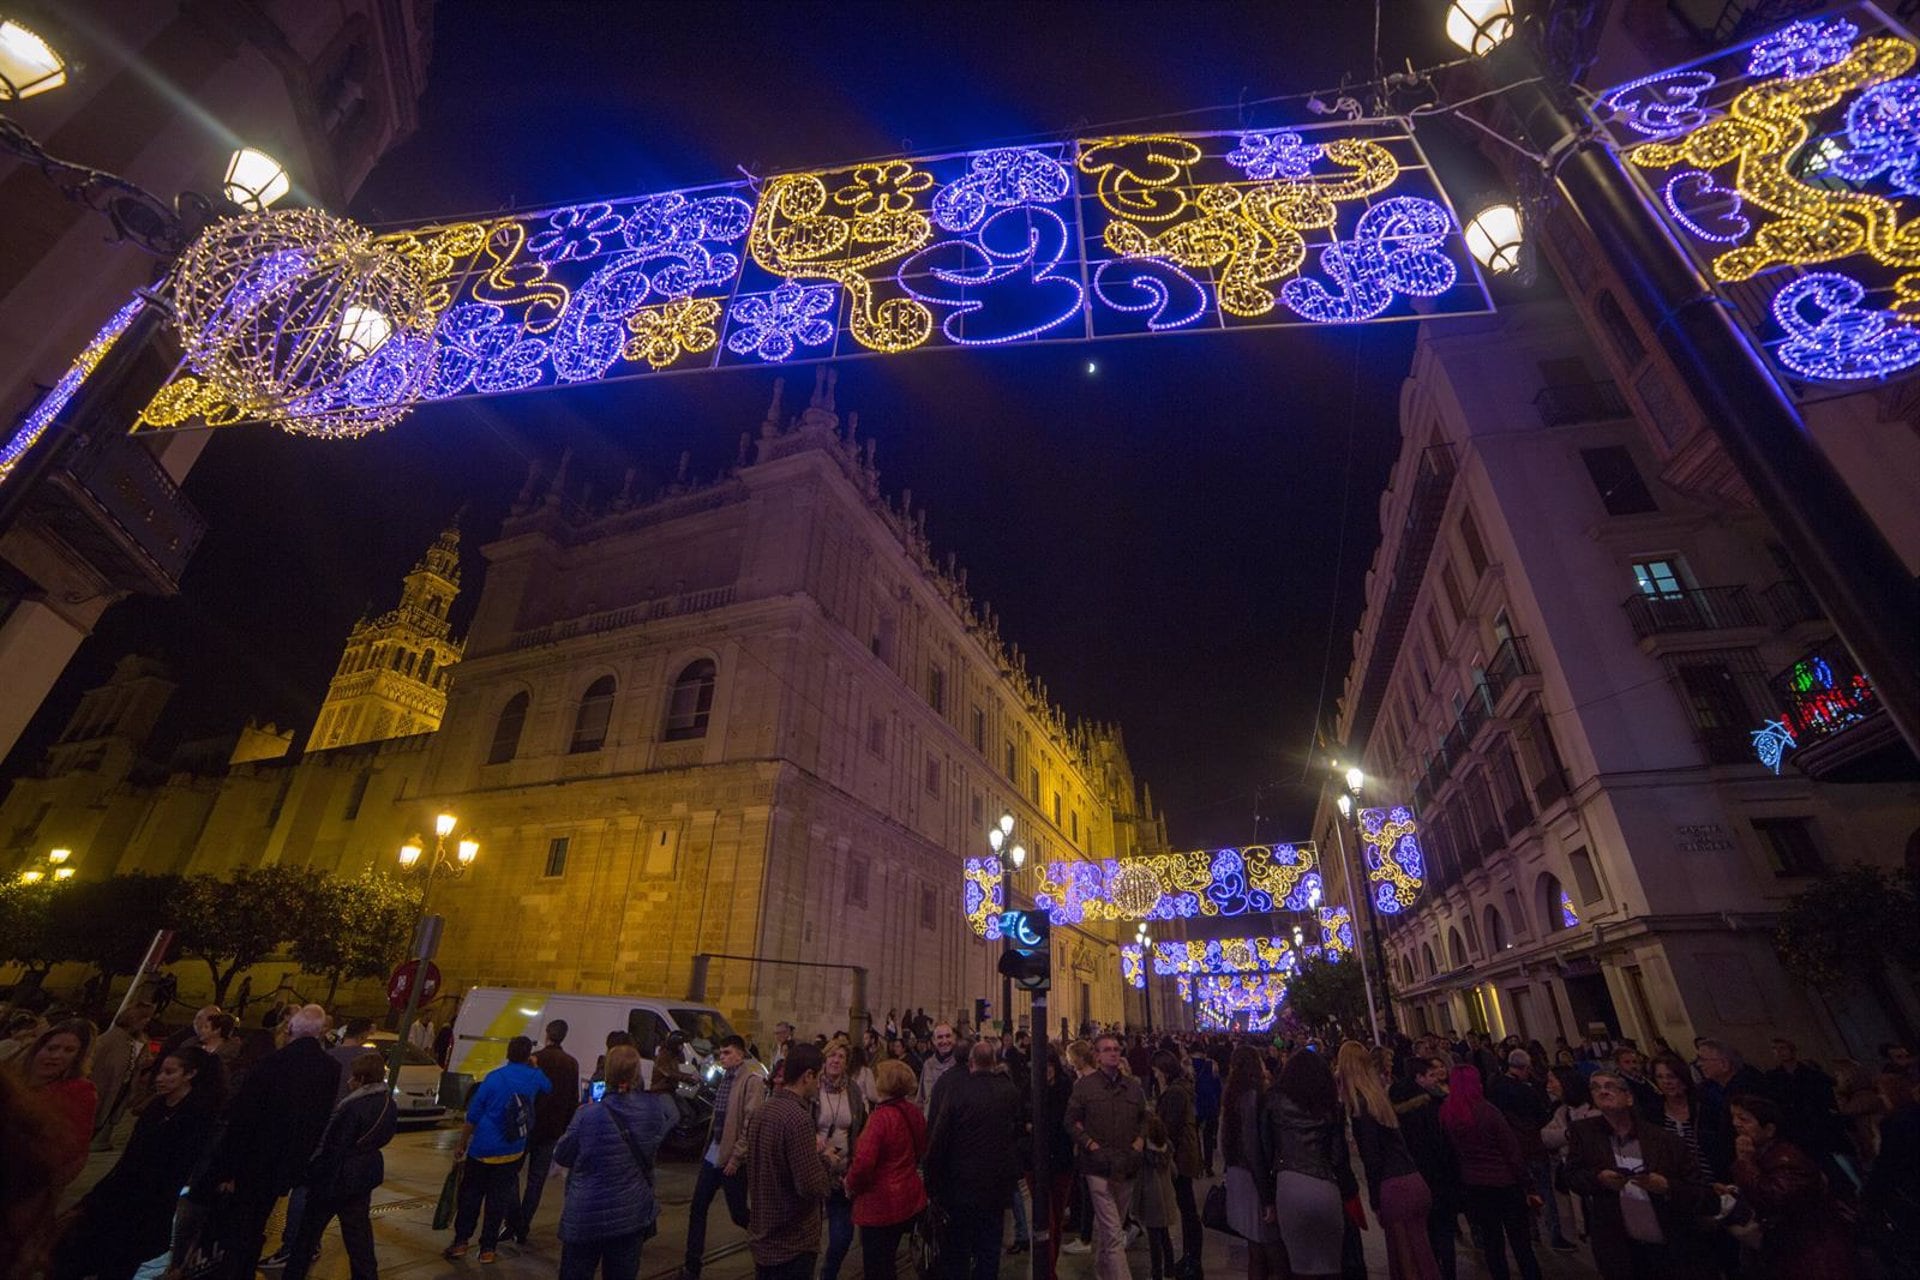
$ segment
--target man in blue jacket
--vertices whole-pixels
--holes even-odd
[[[481,1226],[479,1261],[494,1263],[503,1224],[512,1224],[519,1204],[519,1170],[525,1156],[534,1118],[536,1100],[552,1088],[547,1076],[531,1063],[533,1042],[526,1036],[516,1036],[508,1043],[506,1063],[483,1078],[470,1097],[465,1123],[454,1157],[464,1162],[454,1227],[454,1241],[443,1255],[451,1260],[466,1256],[472,1231],[484,1201],[485,1213]]]

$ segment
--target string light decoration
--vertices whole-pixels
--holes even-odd
[[[1558,894],[1558,908],[1563,927],[1570,929],[1578,927],[1581,922],[1578,912],[1568,892],[1563,887]]]
[[[1389,808],[1365,808],[1358,812],[1364,859],[1376,909],[1385,914],[1397,914],[1412,905],[1424,883],[1425,874],[1424,855],[1417,836],[1418,825],[1408,807],[1397,806]]]
[[[1321,952],[1329,961],[1338,961],[1353,954],[1355,943],[1355,933],[1351,911],[1347,906],[1337,906],[1320,907],[1317,914],[1321,932]]]
[[[43,435],[69,403],[148,302],[144,296],[137,296],[114,313],[98,331],[65,372],[40,398],[21,420],[10,437],[0,447],[0,482],[4,482],[18,463]]]
[[[1832,660],[1820,650],[1808,653],[1769,683],[1783,703],[1779,715],[1751,732],[1757,759],[1778,774],[1787,751],[1802,748],[1833,735],[1875,714],[1880,708],[1872,683],[1836,645]]]
[[[1182,974],[1175,977],[1177,995],[1181,1001],[1191,1003],[1193,999],[1193,979],[1191,975]]]
[[[1806,397],[1920,370],[1920,129],[1920,46],[1878,10],[1864,5],[1845,17],[1806,19],[1694,63],[1624,84],[1598,97],[1595,112],[1648,199],[1709,279],[1728,285],[1765,278],[1771,304],[1759,312],[1748,295],[1729,303],[1790,394]]]
[[[1263,972],[1291,972],[1297,964],[1291,941],[1283,937],[1255,936],[1251,937],[1162,941],[1154,944],[1153,973],[1167,976]]]
[[[1002,866],[999,857],[990,856],[985,858],[971,857],[964,862],[963,904],[969,927],[975,935],[991,941],[1001,938],[1000,921],[1004,907]]]
[[[1796,740],[1791,730],[1780,720],[1767,720],[1760,729],[1754,730],[1751,734],[1757,758],[1775,774],[1779,774],[1785,753],[1796,746]]]
[[[1144,947],[1138,943],[1128,943],[1121,946],[1121,961],[1123,982],[1137,989],[1145,989],[1147,979]]]
[[[317,292],[310,282],[344,254],[391,263],[417,304],[404,308],[350,297],[341,304],[374,309],[394,327],[356,378],[328,365],[307,378],[285,360],[243,374],[224,361],[187,362],[139,416],[144,430],[302,416],[299,429],[346,436],[392,422],[413,403],[686,370],[1251,325],[1362,322],[1492,310],[1452,213],[1406,121],[1383,118],[1278,131],[1124,136],[896,159],[506,215],[444,221],[373,236],[335,218],[312,244],[269,238],[251,247],[217,227],[203,252],[224,287],[182,318],[187,349],[208,354],[267,334],[222,318],[240,306],[273,316]]]
[[[1205,975],[1192,978],[1192,999],[1198,1029],[1210,1031],[1241,1030],[1258,1033],[1273,1031],[1284,1005],[1288,986],[1286,976],[1277,974],[1244,974],[1240,975]]]
[[[186,361],[206,386],[245,415],[273,421],[292,431],[325,436],[356,436],[382,428],[401,417],[424,392],[432,360],[431,338],[438,319],[431,307],[425,281],[410,259],[378,244],[356,225],[314,210],[290,210],[224,219],[207,230],[182,256],[175,275],[174,300]],[[359,340],[378,318],[379,341],[370,346]]]
[[[1185,919],[1308,908],[1287,905],[1307,897],[1318,903],[1317,854],[1312,844],[1303,843],[1151,855],[1139,858],[1042,863],[1035,907],[1047,911],[1056,926],[1105,921]]]

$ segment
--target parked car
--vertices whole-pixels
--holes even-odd
[[[399,1081],[393,1092],[399,1124],[438,1122],[446,1112],[440,1101],[441,1070],[432,1056],[408,1042],[404,1047]],[[373,1031],[363,1039],[363,1046],[390,1059],[397,1033],[389,1031]]]

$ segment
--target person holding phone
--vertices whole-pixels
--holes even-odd
[[[1683,1139],[1638,1111],[1632,1082],[1614,1069],[1604,1068],[1592,1074],[1588,1083],[1597,1117],[1573,1122],[1568,1129],[1567,1183],[1574,1192],[1589,1197],[1588,1234],[1603,1280],[1707,1279],[1714,1271],[1711,1240],[1696,1224],[1714,1215],[1719,1202],[1708,1176]]]

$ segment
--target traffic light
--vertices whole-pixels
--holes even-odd
[[[1008,944],[998,963],[998,971],[1024,990],[1039,992],[1050,990],[1050,918],[1046,913],[1011,910],[1001,913],[999,931]]]
[[[974,1024],[978,1028],[983,1028],[987,1026],[990,1010],[990,1002],[985,998],[976,998]]]

